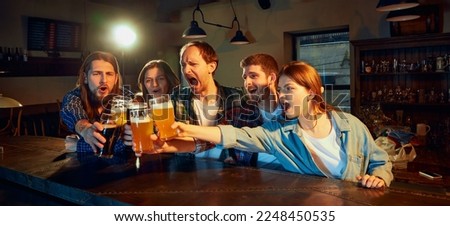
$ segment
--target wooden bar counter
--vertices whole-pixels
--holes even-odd
[[[391,187],[383,190],[362,188],[355,183],[338,180],[265,169],[231,166],[217,161],[172,154],[146,155],[141,158],[141,167],[138,172],[135,167],[135,158],[133,153],[129,153],[109,159],[99,158],[93,155],[70,153],[65,150],[64,139],[50,137],[23,136],[19,137],[0,137],[0,144],[3,148],[0,159],[0,179],[28,188],[36,192],[43,193],[49,197],[61,199],[70,204],[77,205],[116,205],[177,206],[194,205],[198,206],[217,205],[245,206],[252,205],[272,206],[277,205],[287,206],[296,205],[387,205],[391,206],[406,205],[440,205],[450,205],[450,197],[436,189],[430,190],[400,182],[393,182]]]

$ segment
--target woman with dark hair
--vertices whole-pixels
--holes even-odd
[[[276,120],[268,121],[261,126],[253,128],[245,127],[240,129],[227,125],[220,125],[213,127],[200,127],[176,122],[172,127],[177,128],[181,137],[187,136],[215,143],[221,148],[234,148],[244,151],[255,151],[273,154],[280,162],[286,170],[298,173],[323,176],[356,182],[360,182],[362,186],[370,188],[378,188],[389,186],[393,178],[391,170],[392,165],[388,158],[388,154],[376,144],[367,127],[358,119],[352,115],[338,110],[325,103],[322,95],[323,89],[319,74],[316,69],[304,62],[292,62],[282,67],[276,81],[279,97],[279,101],[283,109],[283,114]]]
[[[158,97],[164,94],[170,94],[173,88],[180,84],[180,80],[178,76],[176,76],[174,72],[167,62],[163,60],[151,60],[145,64],[139,74],[138,81],[138,86],[141,92],[143,97],[147,100],[149,99],[149,95],[156,97]]]
[[[79,136],[76,147],[76,152],[96,152],[97,148],[102,148],[106,140],[101,134],[103,127],[99,122],[100,116],[107,108],[107,103],[114,95],[122,95],[130,97],[134,95],[128,90],[122,89],[122,79],[116,57],[112,54],[107,52],[97,51],[86,57],[79,70],[78,79],[75,88],[67,93],[63,99],[60,114],[63,122],[69,130],[75,133]],[[114,151],[122,151],[125,147],[120,138],[115,146]]]

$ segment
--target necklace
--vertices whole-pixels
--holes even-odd
[[[304,128],[301,124],[300,120],[299,119],[299,124],[302,129],[305,130],[310,130],[314,129],[317,125],[318,124],[318,120],[316,117],[315,120],[313,121],[315,121],[314,125],[310,128]]]

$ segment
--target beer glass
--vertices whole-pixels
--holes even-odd
[[[128,105],[132,100],[130,97],[123,96],[121,95],[117,95],[116,97],[115,95],[111,101],[111,111],[114,111],[117,115],[117,120],[116,124],[119,126],[123,126],[127,121],[127,112],[126,108]]]
[[[117,116],[115,112],[110,112],[112,113],[102,113],[100,119],[100,123],[102,124],[103,128],[102,134],[106,141],[104,144],[104,147],[98,150],[99,156],[100,157],[105,157],[109,158],[113,157],[114,148],[116,140],[116,135],[117,123],[116,125],[117,120]]]
[[[171,126],[175,121],[174,116],[174,110],[172,102],[169,95],[165,94],[161,96],[153,98],[149,100],[149,106],[151,110],[152,116],[159,134],[159,138],[162,140],[167,140],[178,135],[176,129],[172,129]]]
[[[129,105],[128,108],[129,116],[129,120],[131,125],[133,142],[135,145],[135,155],[138,157],[142,155],[142,153],[146,153],[150,154],[153,153],[153,143],[150,137],[151,134],[153,134],[153,122],[149,111],[145,103],[135,103]]]

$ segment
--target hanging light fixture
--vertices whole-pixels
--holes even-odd
[[[243,44],[248,44],[250,43],[243,33],[240,29],[240,24],[237,18],[232,2],[232,0],[230,0],[230,4],[234,15],[231,26],[228,26],[209,22],[205,21],[204,15],[202,11],[199,6],[200,4],[200,0],[199,0],[196,7],[193,12],[192,17],[193,18],[190,25],[183,33],[182,37],[185,38],[203,38],[207,36],[205,31],[201,28],[199,27],[198,23],[195,19],[195,14],[197,11],[201,14],[202,20],[202,22],[206,24],[211,25],[218,27],[231,29],[234,27],[235,21],[237,25],[237,30],[235,36],[231,39],[230,43],[238,45]]]
[[[376,10],[381,12],[394,11],[399,10],[406,9],[418,6],[419,4],[417,0],[380,0],[378,4],[377,5]]]
[[[199,26],[197,21],[193,20],[191,23],[190,27],[189,27],[183,32],[183,36],[181,37],[188,38],[203,38],[207,36],[205,31],[201,28]]]
[[[394,22],[407,21],[416,19],[420,18],[420,15],[416,9],[418,8],[409,8],[411,9],[399,10],[389,12],[386,18],[386,20],[390,22]]]

